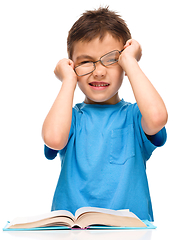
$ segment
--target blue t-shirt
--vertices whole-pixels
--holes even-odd
[[[165,128],[148,140],[141,126],[141,114],[137,104],[131,104],[121,100],[118,104],[112,105],[84,104],[86,103],[77,104],[73,109],[72,120],[68,142],[65,148],[59,151],[53,150],[45,146],[45,156],[49,159],[54,159],[59,152],[61,163],[61,170],[53,200],[52,210],[67,210],[73,213],[80,207],[89,206],[105,208],[117,210],[120,209],[129,209],[141,219],[153,221],[153,215],[150,195],[146,173],[146,163],[157,146],[162,146],[166,140],[166,132]]]

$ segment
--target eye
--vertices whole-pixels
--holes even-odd
[[[117,62],[118,60],[118,59],[114,57],[110,57],[102,60],[103,65],[108,66]]]
[[[80,64],[93,63],[90,61],[82,61]]]
[[[118,60],[119,59],[113,58],[109,58],[111,59],[107,59],[108,64],[110,62],[114,62]]]

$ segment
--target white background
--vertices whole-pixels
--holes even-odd
[[[58,157],[53,161],[46,160],[43,153],[43,142],[41,136],[42,123],[54,100],[62,84],[55,77],[53,71],[58,61],[62,58],[67,57],[66,46],[66,40],[68,32],[72,25],[80,16],[82,12],[102,6],[109,5],[111,10],[117,11],[126,21],[134,39],[141,43],[143,51],[143,55],[139,64],[163,98],[167,107],[169,115],[169,120],[166,127],[168,138],[165,146],[155,151],[147,165],[147,172],[152,200],[156,225],[160,228],[164,226],[178,226],[181,220],[186,213],[186,203],[185,146],[186,129],[185,124],[185,101],[186,77],[185,72],[186,40],[185,25],[186,21],[185,12],[185,2],[181,0],[174,1],[170,0],[158,0],[154,1],[144,0],[119,0],[95,1],[31,0],[0,0],[0,114],[0,205],[0,229],[4,226],[7,221],[18,216],[35,215],[50,211],[53,195],[58,179],[60,168],[60,162]],[[135,102],[135,100],[126,76],[120,92],[120,97],[127,101]],[[82,102],[85,98],[77,88],[74,102]]]

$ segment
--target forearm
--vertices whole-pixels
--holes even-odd
[[[142,126],[145,133],[149,135],[153,135],[160,131],[162,127],[166,124],[167,120],[167,111],[164,103],[161,97],[147,77],[145,75],[140,68],[136,59],[132,58],[129,57],[125,62],[125,71],[128,77],[133,90],[134,95],[139,108],[142,115]]]
[[[67,143],[69,135],[71,125],[72,115],[72,111],[74,92],[76,85],[76,83],[72,81],[64,81],[58,95],[51,108],[43,124],[42,132],[42,136],[44,141],[46,145],[53,149],[58,150],[59,150],[65,147]]]

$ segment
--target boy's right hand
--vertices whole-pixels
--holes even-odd
[[[55,150],[59,150],[63,149],[66,145],[68,141],[72,118],[73,99],[74,95],[74,91],[76,87],[77,83],[77,78],[76,74],[74,70],[74,62],[69,59],[63,59],[58,62],[54,71],[55,74],[58,79],[63,82],[63,83],[55,100],[43,124],[42,133],[43,138],[46,145],[51,148]]]
[[[61,60],[57,63],[55,70],[54,71],[54,72],[57,78],[61,81],[66,81],[68,78],[68,82],[70,80],[75,82],[76,84],[77,82],[77,76],[74,70],[74,62],[72,60],[68,59],[63,59]]]

